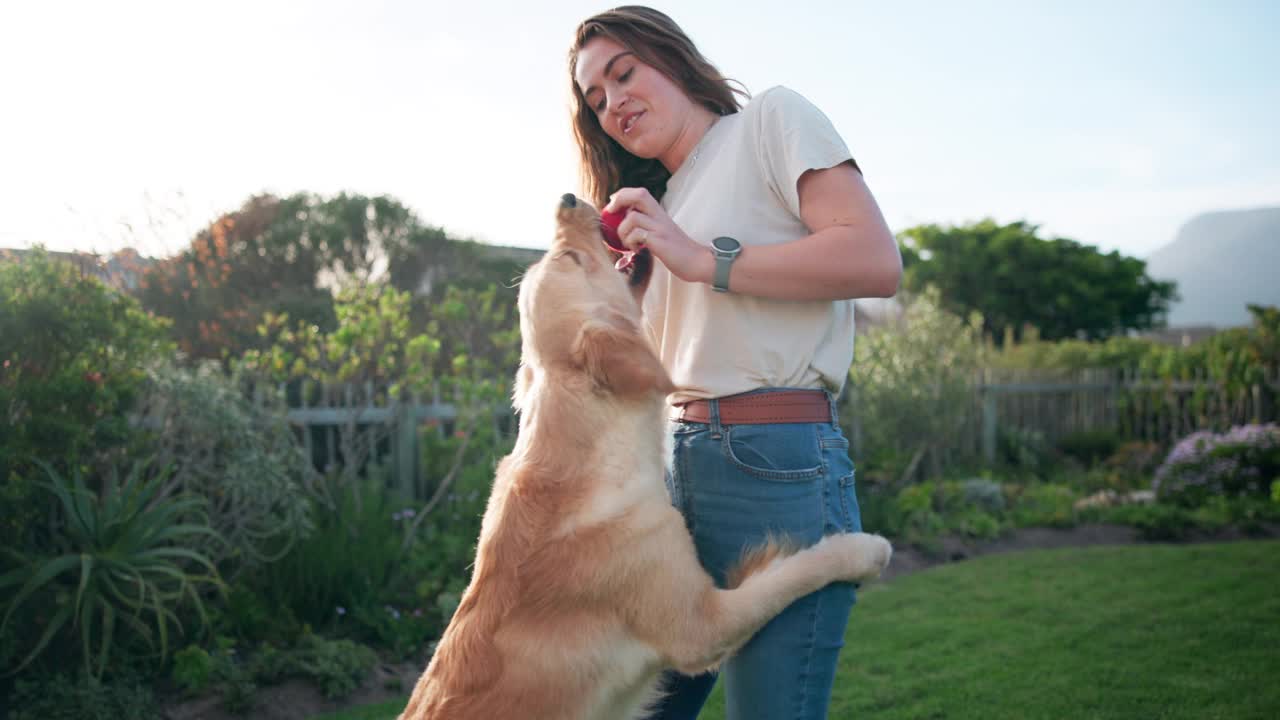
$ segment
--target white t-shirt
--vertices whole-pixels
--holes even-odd
[[[673,403],[735,394],[765,387],[823,388],[840,393],[853,358],[854,301],[787,301],[716,292],[707,284],[684,282],[657,262],[644,302],[645,323],[660,357],[678,390],[668,399]],[[784,87],[774,87],[753,98],[741,112],[719,118],[670,180],[662,204],[676,224],[697,242],[708,246],[717,235],[735,237],[744,247],[789,242],[811,234],[801,219],[797,183],[804,171],[833,167],[853,157],[827,117],[802,96]]]

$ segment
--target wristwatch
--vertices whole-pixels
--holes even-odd
[[[715,268],[712,289],[717,292],[728,292],[730,271],[732,263],[740,253],[742,248],[741,243],[734,238],[725,236],[713,238],[711,246],[715,259]]]

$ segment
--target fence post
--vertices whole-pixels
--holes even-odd
[[[417,442],[417,427],[414,403],[404,402],[402,398],[396,398],[396,468],[398,487],[402,495],[409,498],[416,498],[416,463],[418,451]]]

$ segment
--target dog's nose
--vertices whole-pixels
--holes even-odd
[[[572,193],[565,193],[561,199],[561,206],[564,208],[572,208],[576,207],[577,199]]]

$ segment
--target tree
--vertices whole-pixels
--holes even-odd
[[[1043,340],[1074,338],[1094,340],[1159,326],[1176,296],[1175,283],[1155,281],[1146,274],[1146,262],[1114,252],[1106,253],[1066,238],[1043,239],[1037,236],[1038,227],[1021,221],[1002,226],[989,219],[966,226],[942,227],[934,224],[911,227],[898,235],[903,247],[905,289],[918,292],[931,285],[939,289],[944,307],[962,316],[976,311],[984,317],[984,330],[999,343],[1007,330],[1019,337],[1025,328],[1034,327]]]
[[[185,251],[147,268],[137,293],[145,307],[173,320],[173,334],[181,349],[193,358],[226,359],[261,346],[257,327],[268,313],[286,314],[294,320],[328,330],[337,326],[332,290],[395,279],[412,288],[424,264],[429,264],[449,238],[441,230],[422,224],[409,209],[391,197],[343,194],[327,199],[302,192],[282,199],[268,194],[252,197],[239,209],[217,219],[197,235]]]

